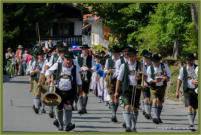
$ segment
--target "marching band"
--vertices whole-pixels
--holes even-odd
[[[125,128],[125,132],[137,132],[136,126],[138,119],[140,106],[144,106],[144,117],[147,119],[152,119],[153,123],[158,124],[163,123],[161,116],[168,81],[171,79],[171,73],[168,67],[165,63],[161,62],[162,58],[161,54],[153,54],[147,50],[143,50],[141,54],[141,60],[137,59],[138,52],[135,48],[125,44],[123,48],[115,46],[109,49],[111,56],[106,56],[105,52],[100,52],[89,54],[90,47],[84,43],[81,48],[83,53],[76,55],[61,43],[57,42],[55,46],[49,46],[45,44],[42,48],[34,50],[31,55],[26,52],[24,56],[22,49],[23,49],[23,45],[19,45],[15,56],[11,48],[6,49],[8,51],[5,55],[7,61],[6,70],[9,76],[20,75],[23,73],[30,76],[30,91],[33,97],[33,109],[36,114],[40,113],[46,113],[46,107],[50,109],[48,110],[50,118],[54,118],[53,124],[57,127],[60,132],[64,130],[68,132],[72,130],[76,127],[74,123],[72,123],[72,111],[78,111],[81,116],[87,113],[88,94],[91,92],[102,102],[106,102],[111,111],[111,121],[115,123],[118,122],[117,114],[119,105],[122,104],[123,108],[123,127]],[[183,91],[185,99],[185,103],[188,113],[189,127],[194,127],[194,122],[198,106],[198,66],[194,64],[195,57],[190,53],[186,58],[186,62],[187,64],[180,69],[177,85],[176,93],[176,97],[179,98],[179,91],[183,82]],[[26,65],[26,71],[23,71],[24,67],[23,65]],[[77,108],[77,103],[79,103],[79,108]]]

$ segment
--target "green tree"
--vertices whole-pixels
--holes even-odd
[[[150,15],[150,20],[149,25],[141,29],[137,38],[138,42],[141,46],[141,48],[149,48],[152,52],[156,52],[160,53],[164,56],[171,56],[175,59],[179,58],[182,55],[188,52],[195,52],[197,48],[197,33],[196,31],[194,22],[192,22],[190,4],[186,3],[160,3],[162,4],[158,4],[155,8],[155,13]]]
[[[18,44],[22,44],[25,47],[29,47],[38,40],[38,36],[36,33],[36,26],[37,22],[39,24],[40,32],[41,35],[49,35],[49,29],[52,25],[52,21],[55,17],[59,17],[60,15],[59,13],[55,12],[54,8],[54,4],[15,4],[7,3],[2,6],[4,6],[3,11],[3,28],[4,50],[8,47],[16,48]]]
[[[121,44],[132,44],[136,46],[137,46],[136,37],[136,35],[138,35],[139,28],[146,26],[148,23],[149,15],[153,10],[153,5],[157,5],[155,4],[135,3],[92,3],[88,4],[84,4],[83,6],[92,6],[92,11],[90,12],[100,17],[103,23],[108,27],[109,27],[114,35],[113,35],[120,43]]]

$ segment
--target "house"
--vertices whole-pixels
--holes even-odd
[[[53,26],[50,29],[50,35],[41,35],[41,39],[42,41],[46,41],[50,39],[54,41],[58,41],[58,40],[66,42],[67,45],[81,45],[82,43],[82,27],[83,23],[82,14],[79,8],[77,8],[71,3],[67,3],[63,4],[54,4],[54,10],[62,14],[60,18],[56,18],[51,22],[53,22]]]
[[[109,41],[110,29],[104,26],[100,17],[98,17],[95,15],[90,14],[87,14],[83,15],[83,25],[82,30],[83,38],[83,42],[89,45],[90,46],[101,45],[106,48],[108,47]]]

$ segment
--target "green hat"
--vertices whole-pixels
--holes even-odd
[[[38,53],[38,55],[43,55],[44,54],[43,50],[39,50]]]
[[[32,57],[38,58],[37,57],[39,53],[40,52],[36,51],[32,54]]]
[[[134,48],[129,47],[128,50],[127,55],[130,55],[135,54],[135,55],[139,52]]]
[[[185,59],[188,60],[195,60],[196,58],[196,56],[192,53],[190,53],[186,55]]]
[[[55,50],[56,48],[56,46],[53,46],[53,48],[52,46],[48,52],[51,52]]]
[[[108,50],[112,53],[119,53],[120,51],[119,47],[115,46],[114,46]]]
[[[148,52],[148,50],[144,49],[140,55],[144,57],[144,54],[145,56]]]
[[[66,47],[61,47],[59,50],[59,52],[64,52],[68,51]]]
[[[87,44],[83,44],[80,48],[85,49],[89,49],[90,48]]]
[[[64,55],[65,58],[70,58],[74,59],[74,57],[73,52],[69,51],[67,51]]]
[[[144,54],[143,57],[148,58],[150,58],[151,60],[152,56],[152,53],[148,52]]]
[[[151,59],[153,62],[159,62],[162,58],[163,57],[159,54],[154,54]]]
[[[56,45],[56,47],[62,47],[63,45],[63,43],[61,42],[57,42]]]
[[[121,48],[121,50],[127,49],[131,48],[131,47],[127,45],[123,45]]]

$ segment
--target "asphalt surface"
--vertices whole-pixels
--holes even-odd
[[[32,108],[33,104],[33,98],[29,90],[29,76],[18,76],[14,78],[10,79],[6,76],[4,76],[3,91],[3,131],[12,132],[61,132],[52,124],[54,119],[51,119],[48,114],[48,107],[46,107],[47,113],[45,114],[35,114]],[[76,127],[72,132],[123,132],[126,130],[122,126],[123,119],[122,114],[122,107],[119,107],[117,116],[118,118],[118,123],[112,123],[110,119],[111,119],[111,110],[103,103],[98,103],[98,99],[91,93],[90,93],[87,107],[88,113],[80,116],[77,111],[73,111],[73,116],[72,120]],[[193,132],[188,128],[188,124],[187,111],[182,102],[177,102],[169,100],[166,100],[164,106],[161,116],[164,123],[157,125],[150,120],[145,119],[140,109],[137,126],[137,132]],[[195,120],[195,127],[198,131],[198,114]]]

